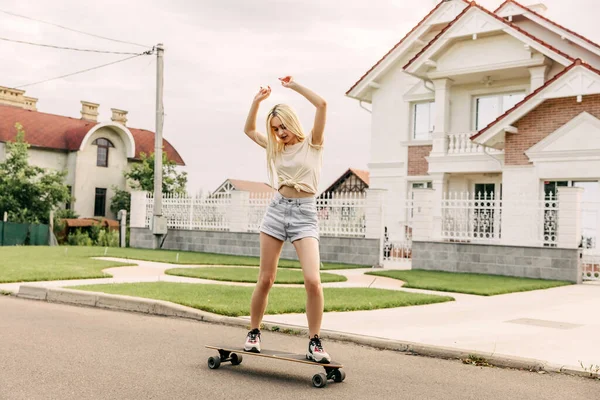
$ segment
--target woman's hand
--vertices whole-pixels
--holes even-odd
[[[287,88],[294,88],[297,84],[293,79],[293,77],[291,76],[286,76],[282,78],[278,78],[281,82],[282,86],[286,87]]]
[[[267,88],[263,88],[262,85],[259,91],[255,96],[254,98],[254,102],[259,103],[266,99],[270,96],[271,92],[271,90],[270,86],[267,86]]]

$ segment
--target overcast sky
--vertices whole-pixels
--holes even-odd
[[[284,102],[296,107],[306,131],[312,127],[314,108],[301,95],[280,86],[277,77],[291,74],[300,83],[322,95],[328,102],[328,118],[326,130],[326,149],[320,190],[324,189],[349,167],[366,169],[369,161],[370,115],[354,100],[345,97],[345,92],[422,18],[431,10],[436,2],[432,0],[184,0],[158,1],[0,0],[1,9],[113,38],[149,45],[165,43],[165,137],[177,148],[187,165],[190,192],[214,190],[226,177],[267,182],[264,151],[244,136],[243,127],[250,103],[260,85],[271,85],[273,93],[259,111],[258,126],[263,132],[266,113],[273,104]],[[26,95],[39,98],[38,111],[80,118],[80,99],[101,104],[99,120],[110,120],[110,108],[129,110],[128,126],[155,130],[155,57],[146,56],[83,74],[26,88]],[[60,51],[1,41],[0,85],[14,87],[114,61],[127,56]],[[98,39],[0,13],[0,37],[67,46],[134,52],[144,49]],[[548,17],[599,42],[595,0],[546,0]],[[501,4],[501,0],[481,0],[480,4],[492,10]]]

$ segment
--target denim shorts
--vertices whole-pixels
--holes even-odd
[[[315,197],[299,198],[287,198],[276,192],[264,216],[259,230],[282,241],[286,241],[289,238],[291,242],[308,237],[312,237],[319,240],[319,227]]]

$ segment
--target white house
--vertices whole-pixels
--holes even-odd
[[[556,195],[558,187],[582,187],[582,201],[587,204],[584,227],[594,238],[600,225],[600,52],[599,45],[546,18],[544,4],[528,6],[509,0],[492,12],[473,2],[461,0],[447,0],[441,2],[347,91],[346,96],[371,105],[372,115],[370,169],[370,187],[387,189],[386,224],[391,236],[402,240],[410,213],[404,205],[412,199],[415,188],[434,188],[433,213],[441,218],[445,200],[456,192],[469,192],[470,200],[479,195],[491,200],[504,199],[503,217],[511,215],[507,205],[519,201],[543,201]],[[485,228],[488,236],[500,237],[500,225]],[[443,237],[440,225],[433,237]]]
[[[82,101],[81,119],[44,113],[37,111],[37,99],[25,96],[25,91],[0,86],[0,162],[6,158],[5,142],[15,140],[16,134],[15,124],[20,123],[25,131],[25,139],[31,146],[29,150],[29,160],[31,164],[54,170],[67,171],[66,183],[70,188],[74,201],[64,206],[72,209],[82,217],[99,217],[116,218],[110,210],[110,204],[113,194],[113,187],[125,190],[127,186],[123,173],[134,163],[139,161],[140,153],[154,153],[154,133],[146,130],[127,127],[127,111],[112,109],[112,119],[104,122],[98,122],[98,104]],[[184,162],[174,147],[164,139],[163,146],[168,158],[183,166]]]

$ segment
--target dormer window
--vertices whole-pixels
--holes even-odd
[[[103,138],[99,138],[92,143],[97,146],[97,166],[102,167],[108,167],[109,148],[114,148],[112,142],[107,139]]]

